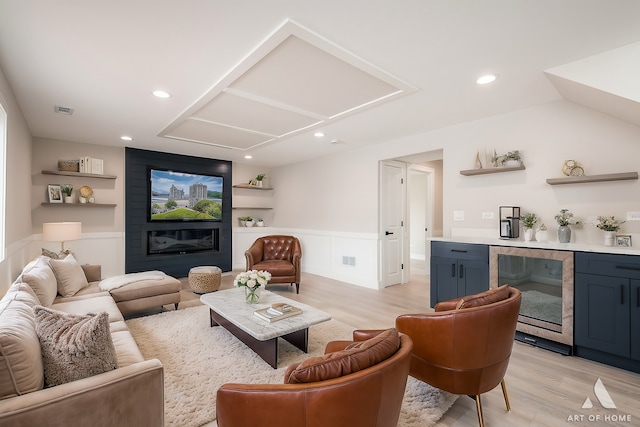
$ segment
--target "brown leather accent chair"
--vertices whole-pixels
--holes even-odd
[[[479,423],[483,427],[484,422],[480,395],[501,384],[507,410],[511,411],[504,379],[513,345],[521,298],[520,290],[504,285],[499,288],[437,304],[434,312],[402,315],[396,319],[396,327],[398,331],[410,336],[414,343],[410,372],[410,375],[435,387],[454,394],[467,395],[475,399]]]
[[[365,355],[361,353],[372,349],[354,348],[375,339],[381,331],[354,331],[354,341],[333,341],[326,346],[325,356],[309,358],[300,364],[290,366],[287,370],[284,384],[223,384],[217,392],[217,427],[301,427],[310,426],[353,427],[395,427],[398,421],[409,371],[412,342],[408,336],[399,333],[394,329],[390,329],[395,335],[395,347],[391,349],[392,354],[370,366],[357,370],[358,365],[369,359],[370,354]],[[349,358],[355,353],[362,355],[355,361]],[[320,376],[328,379],[318,379],[312,373]],[[297,380],[291,379],[297,375]]]
[[[299,293],[300,279],[300,261],[302,254],[301,246],[299,241],[295,236],[279,235],[271,235],[258,238],[245,253],[247,271],[252,270],[263,270],[271,273],[271,278],[270,283],[295,283],[296,287],[296,293]]]

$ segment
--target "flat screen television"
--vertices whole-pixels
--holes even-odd
[[[206,175],[170,170],[153,169],[149,168],[149,215],[150,221],[222,221],[222,206],[223,178],[219,176]]]

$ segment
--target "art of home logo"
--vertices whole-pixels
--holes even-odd
[[[632,422],[632,415],[615,413],[606,413],[604,414],[570,414],[567,419],[568,422],[621,422]],[[617,409],[615,404],[600,378],[598,378],[594,385],[594,393],[600,405],[606,409]],[[581,408],[584,409],[592,409],[594,405],[591,399],[587,396]]]

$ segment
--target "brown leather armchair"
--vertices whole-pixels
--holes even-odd
[[[296,237],[283,235],[271,235],[258,238],[245,253],[247,271],[252,270],[263,270],[271,273],[271,278],[270,283],[295,283],[296,287],[296,293],[299,293],[300,279],[300,261],[302,254],[301,246],[299,241]]]
[[[314,382],[291,384],[223,384],[217,392],[217,427],[243,427],[247,426],[260,427],[294,427],[317,426],[348,427],[396,427],[399,417],[409,371],[412,342],[408,336],[400,334],[399,347],[394,354],[372,366],[337,378]],[[328,344],[325,350],[326,355],[346,348],[352,341],[336,341]],[[381,331],[354,331],[354,341],[363,341]],[[288,374],[293,367],[289,367]]]
[[[521,301],[521,292],[504,284],[502,287],[478,294],[443,302],[436,305],[435,312],[401,315],[396,320],[397,330],[410,336],[414,343],[411,362],[410,375],[435,387],[454,394],[467,395],[475,399],[479,423],[483,427],[484,422],[480,395],[501,384],[507,410],[511,411],[504,379],[513,346],[517,320]]]

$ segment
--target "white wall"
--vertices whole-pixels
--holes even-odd
[[[336,240],[338,247],[321,254],[326,260],[313,263],[326,265],[329,272],[339,269],[334,254],[341,251],[340,244],[356,249],[359,236],[378,235],[378,162],[427,151],[443,149],[443,236],[448,237],[453,229],[498,236],[497,210],[500,205],[516,205],[538,214],[548,226],[550,238],[555,238],[557,227],[553,216],[562,208],[568,208],[584,221],[591,222],[596,215],[613,215],[625,217],[628,210],[640,211],[640,181],[629,181],[558,186],[546,185],[546,178],[562,177],[561,168],[565,159],[576,159],[589,175],[637,171],[640,154],[640,127],[633,125],[569,102],[560,101],[409,137],[368,148],[274,169],[272,173],[273,185],[277,190],[274,202],[274,226],[319,230],[328,235],[339,235],[345,231],[354,235]],[[517,149],[522,150],[526,171],[469,177],[460,175],[459,171],[473,168],[477,150],[484,152],[484,148],[502,153]],[[572,241],[602,246],[602,232],[589,224],[574,230]],[[372,250],[378,244],[370,243],[354,256],[361,258],[372,257],[371,264],[378,271],[377,253]],[[626,223],[621,231],[627,234],[640,233],[640,221]],[[453,222],[453,210],[465,211],[465,220]],[[358,285],[368,281],[366,276],[345,280]],[[481,218],[482,212],[494,212],[496,218],[489,220]],[[640,236],[636,236],[634,242],[640,242]]]

